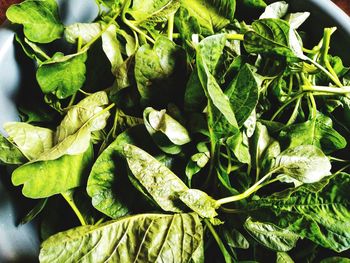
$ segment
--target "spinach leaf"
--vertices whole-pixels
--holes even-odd
[[[26,158],[20,150],[13,144],[1,134],[0,135],[0,164],[22,164],[26,162]]]
[[[285,175],[297,181],[304,183],[314,183],[319,181],[325,177],[331,175],[331,164],[329,160],[320,149],[312,145],[303,145],[292,148],[288,148],[275,158],[275,162],[273,168],[280,168],[280,171]]]
[[[150,107],[149,107],[144,110],[144,120],[145,126],[148,131],[152,137],[154,141],[160,149],[169,154],[178,154],[181,150],[181,146],[190,142],[191,140],[188,131],[176,120],[166,113],[166,110],[157,111]]]
[[[111,71],[114,72],[123,64],[123,58],[121,52],[121,45],[117,38],[117,26],[112,24],[106,30],[102,35],[102,47],[111,64]]]
[[[291,250],[292,248],[296,246],[296,243],[299,238],[299,236],[291,231],[287,229],[283,229],[270,223],[255,222],[250,218],[248,218],[243,225],[250,235],[251,234],[253,238],[263,245],[273,250],[278,251],[283,251],[283,252]]]
[[[303,59],[304,57],[302,50],[302,46],[296,34],[286,21],[279,19],[265,18],[267,19],[260,19],[252,23],[252,30],[247,31],[244,35],[244,41],[243,43],[246,51],[250,53],[275,54],[286,57],[289,59]]]
[[[195,252],[201,251],[203,235],[203,228],[197,215],[193,214],[175,214],[171,215],[159,214],[141,214],[107,222],[103,224],[95,226],[83,226],[60,233],[51,237],[43,243],[39,258],[41,262],[60,262],[68,260],[78,261],[79,260],[84,260],[92,262],[105,262],[109,260],[117,262],[134,262],[138,261],[145,262],[189,262],[193,256],[200,257]]]
[[[178,89],[181,88],[181,83],[182,77],[185,72],[185,55],[184,50],[165,37],[159,37],[152,48],[146,44],[139,48],[135,56],[135,67],[134,72],[138,90],[141,96],[141,102],[148,105],[165,106],[167,102],[172,101],[176,94],[181,94]]]
[[[350,203],[348,197],[348,189],[350,182],[350,175],[342,173],[332,177],[328,185],[318,192],[311,192],[308,190],[309,186],[305,185],[301,186],[296,189],[290,190],[254,201],[251,207],[264,207],[271,210],[277,215],[281,216],[279,223],[280,227],[286,228],[304,238],[307,238],[320,245],[331,249],[338,252],[344,251],[350,248],[349,223],[350,214],[349,209]]]
[[[77,44],[79,37],[82,44],[86,44],[93,40],[101,31],[101,25],[102,24],[94,22],[96,23],[75,23],[65,27],[64,36],[66,40],[70,43],[75,44],[76,42]]]
[[[301,145],[314,145],[320,148],[327,154],[337,150],[345,148],[347,144],[346,139],[333,128],[331,119],[319,113],[316,117],[303,123],[300,123],[289,126],[281,131],[280,135],[280,139],[286,142],[286,146],[291,147],[295,147]]]
[[[10,123],[5,123],[4,128],[8,134],[10,139],[16,144],[19,149],[29,160],[33,160],[38,158],[42,153],[52,148],[54,144],[54,132],[50,129],[39,127],[34,126],[30,124],[18,122],[12,122]]]
[[[14,23],[22,24],[24,27],[24,33],[26,37],[30,40],[34,42],[43,43],[48,43],[60,38],[64,30],[64,26],[60,21],[57,4],[55,0],[31,0],[15,5],[13,5],[7,10],[6,15],[9,20]]]
[[[78,155],[65,155],[55,160],[45,161],[31,162],[21,166],[12,172],[12,183],[16,186],[23,184],[22,192],[24,196],[31,198],[43,198],[64,192],[67,190],[77,187],[83,184],[93,158],[92,147],[89,147],[86,152]]]
[[[277,252],[276,263],[294,263],[293,259],[285,252]]]
[[[170,170],[166,166],[162,164],[149,154],[136,146],[127,143],[123,148],[123,155],[127,160],[129,168],[132,173],[157,203],[164,211],[177,212],[181,212],[182,210],[177,202],[181,193],[188,190],[187,186]]]
[[[84,52],[71,55],[64,56],[62,53],[58,52],[50,59],[41,64],[38,69],[36,75],[37,80],[41,88],[44,93],[52,93],[56,95],[58,99],[63,99],[68,97],[72,95],[80,89],[83,85],[85,81],[85,75],[86,71],[85,62],[87,58],[87,54]]]

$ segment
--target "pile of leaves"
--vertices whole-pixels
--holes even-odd
[[[344,253],[350,246],[350,167],[348,139],[350,132],[350,72],[340,57],[329,54],[331,37],[336,28],[325,28],[317,43],[308,42],[308,33],[300,27],[309,16],[308,12],[288,13],[287,2],[277,2],[267,6],[262,0],[147,0],[96,0],[100,13],[94,22],[64,25],[60,22],[58,4],[53,0],[27,0],[7,10],[7,18],[13,23],[20,24],[16,38],[18,44],[35,66],[35,81],[27,86],[27,93],[37,97],[36,103],[24,103],[19,106],[23,122],[11,122],[4,125],[7,136],[0,136],[0,164],[12,167],[12,184],[22,187],[23,196],[39,201],[21,223],[28,222],[37,216],[41,226],[42,245],[39,258],[43,262],[212,262],[240,262],[349,262]],[[67,211],[67,202],[72,209]]]

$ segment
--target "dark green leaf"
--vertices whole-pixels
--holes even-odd
[[[270,223],[255,222],[249,217],[244,224],[245,229],[251,234],[253,238],[263,245],[275,251],[288,251],[295,247],[296,243],[299,238],[299,236],[291,231],[287,229],[283,229],[277,226]]]
[[[68,97],[72,95],[80,89],[83,85],[85,81],[85,75],[86,71],[85,62],[87,58],[87,54],[85,52],[83,53],[65,56],[62,53],[58,52],[49,60],[41,64],[38,69],[36,74],[37,80],[41,88],[44,93],[54,93],[59,99],[63,99]]]
[[[0,135],[0,164],[23,164],[27,160],[26,158],[19,149],[1,134]]]

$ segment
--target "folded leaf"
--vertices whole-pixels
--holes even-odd
[[[84,226],[62,232],[51,237],[43,243],[39,258],[41,262],[62,262],[71,261],[75,262],[79,261],[100,263],[109,261],[126,263],[133,262],[190,262],[192,257],[199,258],[203,258],[202,240],[203,238],[203,228],[196,214],[176,214],[172,215],[152,214],[141,214],[135,216],[127,217],[117,220],[94,226]]]
[[[37,71],[36,76],[38,82],[41,88],[44,93],[54,93],[59,99],[63,99],[68,97],[72,95],[80,89],[83,85],[85,81],[85,77],[86,69],[85,62],[87,58],[86,52],[70,55],[64,56],[62,53],[58,52],[51,58],[40,65]]]
[[[60,38],[64,30],[64,26],[60,21],[57,4],[55,0],[31,0],[15,5],[13,5],[7,10],[6,15],[9,20],[14,23],[22,24],[24,27],[24,33],[26,37],[30,40],[34,42],[43,43],[48,43]]]
[[[282,252],[288,251],[295,247],[296,243],[299,238],[299,236],[291,231],[287,229],[283,229],[270,223],[255,222],[250,218],[248,218],[243,225],[250,235],[251,234],[253,238],[263,245],[273,250],[278,251],[284,251]]]
[[[33,160],[38,158],[43,152],[47,151],[53,147],[54,143],[54,133],[52,130],[45,128],[34,126],[33,125],[21,122],[12,122],[10,123],[5,123],[4,126],[5,131],[9,134],[10,139],[17,145],[20,150],[29,160]]]
[[[43,198],[58,194],[79,186],[84,182],[84,177],[86,176],[93,158],[93,154],[92,147],[89,147],[86,152],[78,155],[65,155],[55,160],[47,161],[40,161],[23,165],[16,169],[12,174],[12,183],[16,186],[23,184],[22,192],[24,196],[31,198]]]

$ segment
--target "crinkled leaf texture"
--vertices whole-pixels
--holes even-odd
[[[322,150],[312,145],[302,145],[292,148],[288,148],[275,158],[274,168],[280,167],[280,172],[289,177],[300,182],[305,183],[314,183],[319,181],[325,177],[331,175],[331,165],[330,161],[326,155],[322,151]]]
[[[80,89],[83,85],[85,81],[85,77],[86,69],[85,62],[87,58],[86,52],[70,55],[64,56],[62,53],[58,52],[51,58],[40,65],[37,71],[36,76],[38,82],[41,88],[44,93],[54,93],[59,99],[63,99],[68,97],[72,95]]]
[[[178,199],[181,193],[187,191],[188,188],[181,179],[176,176],[172,171],[152,156],[140,148],[130,144],[126,144],[123,148],[123,155],[126,159],[130,170],[135,177],[152,197],[157,204],[165,211],[174,212],[181,212],[178,202]]]
[[[92,147],[89,147],[86,152],[78,155],[65,155],[55,160],[47,161],[30,162],[17,168],[12,174],[12,183],[16,186],[23,184],[22,192],[24,196],[31,198],[43,198],[64,192],[68,190],[82,185],[85,175],[86,177],[93,157]]]
[[[19,4],[11,6],[6,13],[7,18],[14,23],[22,24],[24,27],[24,33],[26,37],[30,40],[34,42],[43,43],[48,43],[60,38],[64,30],[64,26],[60,21],[58,12],[58,8],[57,4],[55,0],[29,0]]]
[[[263,208],[271,210],[278,216],[276,221],[280,227],[286,228],[304,238],[308,238],[315,243],[338,252],[344,251],[350,248],[350,202],[349,198],[350,176],[349,174],[343,173],[333,176],[327,185],[317,192],[308,190],[311,185],[306,184],[294,189],[290,189],[253,202],[248,206],[251,208]]]
[[[0,164],[21,164],[25,162],[26,158],[20,150],[0,133]]]
[[[123,218],[118,220],[110,221],[100,225],[92,226],[84,226],[59,233],[51,237],[43,243],[39,258],[41,263],[68,262],[92,262],[96,263],[109,262],[172,262],[183,263],[192,261],[201,262],[197,259],[203,258],[202,251],[203,227],[197,215],[193,213],[188,214],[175,214],[171,215],[159,214],[142,214]]]
[[[244,223],[244,227],[253,238],[263,245],[273,250],[278,251],[284,251],[282,252],[288,251],[295,247],[296,243],[299,238],[299,236],[291,231],[290,230],[281,228],[271,223],[255,222],[249,217]]]

